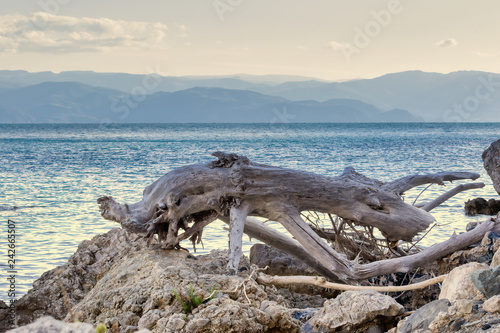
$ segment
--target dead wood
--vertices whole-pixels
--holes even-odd
[[[405,177],[389,183],[384,183],[357,173],[353,168],[348,168],[338,177],[329,177],[308,172],[254,163],[244,156],[219,152],[212,154],[219,159],[211,163],[190,165],[171,171],[144,189],[142,201],[132,204],[120,204],[111,197],[98,198],[102,216],[107,219],[119,222],[123,228],[136,233],[142,233],[151,238],[156,235],[165,249],[180,248],[179,241],[189,238],[195,243],[200,241],[203,228],[219,216],[230,224],[230,260],[227,268],[230,273],[236,272],[241,254],[242,236],[244,232],[279,249],[296,256],[327,277],[344,281],[355,280],[397,271],[406,271],[413,261],[405,257],[406,263],[383,261],[362,265],[346,259],[344,255],[336,251],[321,239],[300,216],[302,211],[312,211],[333,214],[358,225],[376,227],[389,242],[409,241],[420,232],[428,228],[435,218],[424,210],[405,203],[401,198],[404,191],[422,185],[431,183],[442,184],[446,181],[478,178],[479,174],[463,172],[445,172],[429,175],[420,175]],[[297,241],[285,236],[277,236],[277,232],[259,222],[249,220],[247,216],[257,216],[280,222]],[[426,261],[418,257],[415,262],[423,265]],[[445,252],[432,253],[432,258]],[[179,235],[181,229],[186,232]]]
[[[421,289],[437,283],[443,282],[447,275],[446,274],[424,281],[407,285],[395,286],[364,286],[350,285],[328,282],[325,278],[316,276],[276,276],[260,275],[256,280],[259,284],[266,285],[284,286],[285,285],[300,284],[315,285],[320,287],[342,291],[371,290],[379,292],[397,292]]]

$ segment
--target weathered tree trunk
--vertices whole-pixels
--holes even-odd
[[[229,217],[230,231],[230,259],[227,270],[232,273],[237,269],[241,250],[241,239],[244,231],[281,249],[286,248],[286,252],[298,252],[297,256],[329,278],[337,277],[345,281],[365,278],[369,275],[378,275],[380,271],[387,271],[387,267],[370,269],[362,268],[355,262],[349,261],[326,244],[301,218],[300,211],[314,211],[334,214],[359,224],[377,227],[388,241],[410,240],[434,221],[432,215],[422,209],[406,204],[400,197],[405,191],[420,185],[462,179],[476,179],[480,175],[472,173],[457,172],[410,176],[388,183],[368,178],[348,168],[339,177],[327,177],[313,173],[253,163],[247,157],[218,152],[213,154],[219,159],[209,164],[199,164],[182,167],[166,174],[145,189],[142,200],[134,204],[119,204],[111,197],[103,197],[98,199],[103,217],[120,223],[125,228],[133,232],[146,233],[149,238],[156,234],[165,248],[180,248],[179,242],[189,237],[194,242],[200,240],[203,228],[218,217]],[[277,235],[255,221],[249,223],[246,216],[258,216],[280,222],[300,244]],[[185,234],[177,234],[180,229],[186,230]]]

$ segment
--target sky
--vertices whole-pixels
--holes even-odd
[[[462,70],[475,70],[500,73],[500,1],[496,0],[307,0],[50,0],[0,0],[0,70],[54,71],[89,70],[99,72],[121,72],[143,74],[154,72],[163,75],[181,76],[188,75],[275,74],[298,75],[334,81],[374,77],[389,73],[411,70],[445,73]]]

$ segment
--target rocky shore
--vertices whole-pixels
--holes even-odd
[[[273,286],[261,286],[255,280],[258,266],[271,266],[270,274],[315,274],[311,270],[284,254],[264,245],[256,245],[251,254],[251,263],[247,257],[242,259],[237,276],[226,276],[227,252],[219,249],[206,255],[195,256],[183,251],[172,250],[168,251],[147,246],[144,239],[120,229],[114,229],[81,244],[65,265],[45,273],[33,284],[33,288],[16,303],[16,319],[20,327],[7,332],[94,332],[97,324],[104,324],[110,332],[351,332],[477,332],[481,331],[500,332],[500,256],[498,236],[487,234],[481,243],[472,248],[457,252],[441,260],[427,271],[439,274],[450,273],[441,286],[435,285],[416,291],[384,294],[369,290],[340,292],[317,287],[298,285],[280,289]],[[188,312],[184,311],[174,292],[188,296],[190,288],[206,302]],[[8,310],[4,304],[0,310],[1,333],[7,331]],[[208,300],[213,289],[213,299]]]

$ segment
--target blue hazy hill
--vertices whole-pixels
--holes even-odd
[[[12,89],[0,93],[0,122],[73,123],[119,122],[134,123],[176,123],[183,122],[200,123],[282,122],[410,122],[422,120],[403,110],[396,110],[385,112],[369,104],[355,100],[345,99],[336,99],[320,102],[311,100],[305,101],[291,101],[285,98],[266,95],[252,91],[217,88],[194,88],[173,92],[157,92],[150,95],[131,95],[119,90],[96,87],[74,82],[47,82],[36,85]]]

